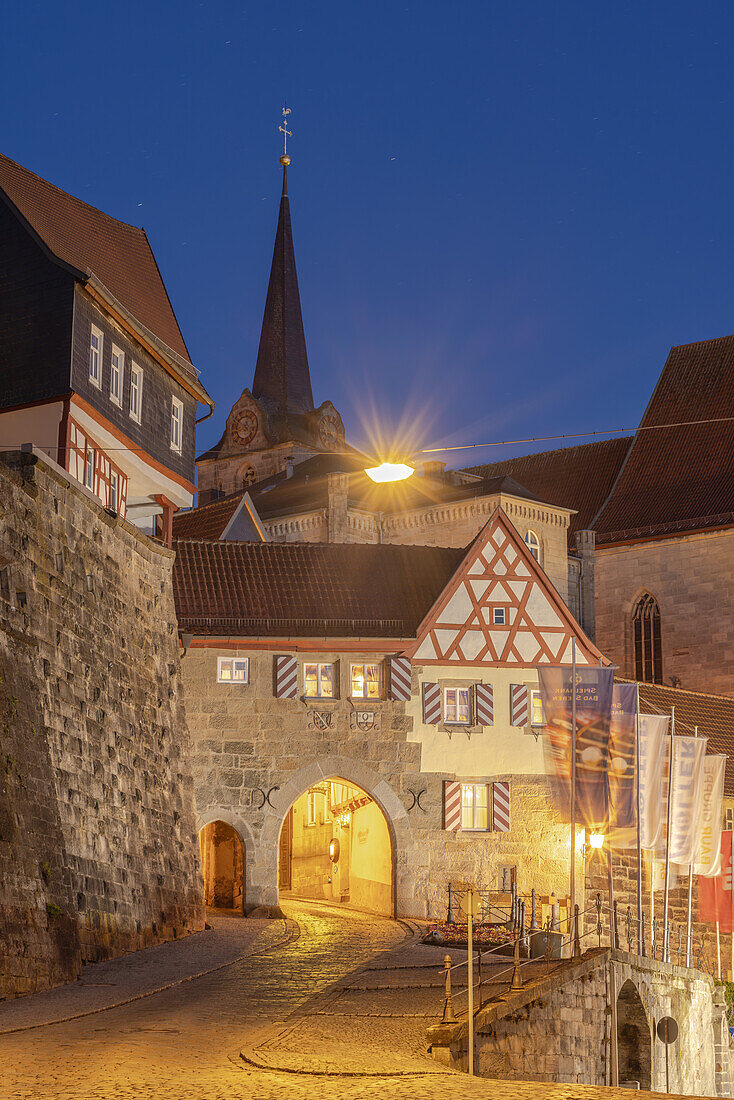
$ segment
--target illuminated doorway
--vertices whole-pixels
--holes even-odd
[[[214,821],[207,825],[200,831],[199,838],[202,874],[204,882],[205,902],[208,908],[243,912],[245,903],[244,850],[240,837],[232,827],[221,821]]]
[[[279,889],[281,898],[291,896],[332,902],[390,916],[394,914],[393,867],[393,846],[390,830],[382,809],[363,789],[337,776],[311,787],[298,798],[286,815],[281,832],[279,850]]]

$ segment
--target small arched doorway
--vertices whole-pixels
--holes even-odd
[[[641,999],[633,982],[628,979],[622,986],[617,999],[617,1026],[618,1078],[620,1086],[632,1082],[638,1082],[641,1090],[651,1090],[652,1051],[651,1031]]]
[[[238,834],[231,826],[219,819],[203,827],[199,834],[202,875],[204,881],[205,903],[208,908],[243,912],[245,900],[245,864],[244,847]]]
[[[278,885],[281,900],[293,897],[327,901],[392,916],[394,908],[394,861],[392,835],[386,818],[380,806],[364,789],[339,777],[333,777],[313,785],[294,802],[284,820],[280,836]]]

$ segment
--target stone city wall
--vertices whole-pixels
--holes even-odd
[[[105,512],[90,492],[71,484],[58,466],[12,451],[0,465],[0,779],[0,997],[12,996],[76,977],[82,964],[173,938],[203,927],[202,883],[199,874],[187,727],[179,686],[178,640],[170,577],[173,554],[137,531],[132,525]]]

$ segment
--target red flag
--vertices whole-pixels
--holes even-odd
[[[732,830],[723,830],[721,836],[722,869],[720,874],[714,878],[698,876],[699,890],[699,919],[712,923],[719,922],[721,933],[731,933],[734,926],[734,894],[732,890]]]

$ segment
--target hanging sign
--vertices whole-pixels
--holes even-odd
[[[547,770],[551,778],[559,812],[570,820],[573,707],[574,693],[576,706],[576,821],[581,824],[605,830],[609,815],[608,780],[610,724],[614,669],[595,666],[577,666],[574,682],[572,666],[539,666],[538,671],[545,721],[544,741]]]
[[[669,840],[669,862],[685,865],[693,864],[698,849],[700,818],[700,808],[703,779],[703,764],[707,739],[687,736],[674,736],[673,742],[671,810],[670,814],[671,828]]]
[[[721,834],[722,830],[724,775],[727,756],[722,754],[704,756],[703,770],[702,793],[700,808],[700,830],[698,847],[694,869],[697,874],[707,877],[714,877],[719,873],[721,858]]]

